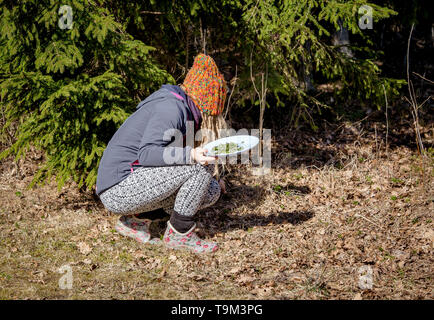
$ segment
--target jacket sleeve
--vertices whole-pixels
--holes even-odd
[[[138,160],[140,165],[145,166],[163,166],[189,164],[191,163],[190,154],[192,147],[190,146],[183,147],[183,137],[182,130],[184,126],[184,115],[180,109],[175,105],[161,105],[161,107],[155,109],[159,112],[153,112],[143,133],[138,153]]]

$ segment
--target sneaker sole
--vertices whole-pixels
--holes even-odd
[[[132,238],[141,243],[149,243],[150,239],[151,239],[151,235],[149,233],[148,237],[144,240],[132,232],[128,230],[128,228],[123,225],[119,225],[119,223],[118,222],[115,226],[115,230],[120,234],[124,236]]]
[[[169,249],[176,250],[184,250],[192,252],[198,254],[203,254],[212,253],[216,252],[219,248],[218,246],[214,247],[215,248],[211,251],[202,251],[200,252],[195,250],[188,246],[176,246],[176,247],[165,244],[164,245],[165,247]]]

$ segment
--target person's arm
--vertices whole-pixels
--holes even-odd
[[[160,105],[160,111],[153,113],[143,134],[139,148],[138,155],[139,164],[143,166],[163,166],[185,164],[190,164],[192,160],[190,155],[191,155],[192,146],[180,147],[168,146],[171,142],[171,136],[164,137],[165,133],[169,132],[174,129],[179,130],[178,134],[181,134],[181,144],[182,142],[182,134],[180,132],[184,123],[184,115],[177,107],[173,108],[169,105]]]

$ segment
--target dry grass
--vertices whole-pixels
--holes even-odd
[[[2,162],[0,185],[0,299],[278,299],[433,299],[433,161],[421,163],[413,150],[405,146],[393,146],[386,155],[384,148],[369,135],[360,134],[360,129],[346,125],[334,131],[334,136],[309,137],[293,133],[279,137],[273,145],[273,174],[262,177],[253,177],[245,166],[236,167],[229,175],[230,190],[215,206],[198,214],[201,235],[219,242],[221,249],[213,255],[199,255],[169,250],[155,245],[143,245],[119,235],[112,229],[117,217],[110,214],[92,196],[80,193],[72,186],[66,187],[60,195],[53,183],[31,190],[26,190],[36,162],[29,160],[19,166],[20,173],[10,162]],[[60,290],[58,269],[68,263],[73,269],[73,285],[71,290]],[[368,265],[373,270],[373,285],[371,289],[360,289],[358,268]],[[161,231],[161,225],[155,225],[156,230]]]

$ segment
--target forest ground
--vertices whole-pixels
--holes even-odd
[[[198,212],[198,223],[201,236],[219,242],[220,250],[210,255],[198,255],[186,252],[168,250],[159,245],[145,245],[119,235],[113,228],[118,217],[107,212],[96,198],[89,193],[80,192],[72,183],[58,192],[54,181],[34,189],[26,189],[41,159],[39,152],[31,152],[15,166],[9,158],[0,162],[0,299],[433,299],[434,194],[433,154],[423,159],[417,155],[412,131],[405,125],[390,125],[388,136],[389,148],[385,147],[386,128],[384,123],[358,121],[332,125],[325,123],[317,133],[302,130],[279,132],[272,143],[273,173],[262,177],[253,175],[249,167],[236,164],[227,176],[228,192],[213,207]],[[68,264],[72,271],[72,289],[61,289],[59,268]],[[433,126],[421,128],[427,146],[433,144]],[[164,222],[154,224],[152,228],[155,233],[163,232]]]

